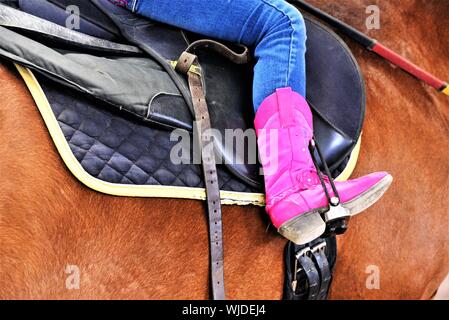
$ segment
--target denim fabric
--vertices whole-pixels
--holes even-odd
[[[214,38],[243,44],[255,49],[254,54],[257,62],[255,68],[253,99],[256,111],[265,98],[274,93],[277,88],[290,87],[304,97],[306,93],[305,53],[306,32],[303,18],[297,9],[283,0],[140,0],[110,0],[118,4],[125,6],[130,10],[151,19]]]

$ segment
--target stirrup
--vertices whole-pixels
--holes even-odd
[[[343,234],[347,231],[350,218],[350,215],[346,209],[342,206],[339,194],[328,166],[316,141],[314,136],[309,145],[309,150],[320,181],[328,201],[328,210],[324,211],[321,215],[326,224],[326,231],[323,237],[329,237]],[[322,172],[315,155],[316,150],[325,170],[325,172],[328,178],[335,197],[331,197],[324,180]]]

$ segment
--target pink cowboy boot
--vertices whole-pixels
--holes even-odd
[[[255,121],[261,162],[264,169],[267,204],[266,208],[274,225],[283,236],[297,244],[305,244],[318,238],[326,231],[326,223],[337,219],[351,217],[365,210],[379,200],[392,183],[393,177],[386,172],[374,173],[361,178],[344,182],[334,182],[327,176],[323,176],[317,168],[315,159],[312,155],[314,146],[312,113],[305,99],[290,88],[282,88],[264,100],[257,113]]]

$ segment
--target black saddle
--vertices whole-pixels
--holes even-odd
[[[314,113],[316,139],[322,150],[326,161],[334,177],[338,176],[345,168],[350,156],[360,137],[365,111],[365,96],[363,79],[357,64],[350,51],[340,38],[330,30],[314,20],[306,18],[308,36],[307,69],[308,100]],[[186,37],[191,41],[202,37],[201,36],[142,19],[124,20],[123,9],[116,7],[105,0],[95,1],[55,0],[41,1],[18,0],[18,5],[21,10],[64,26],[72,13],[65,10],[70,5],[75,4],[79,7],[81,15],[80,28],[81,33],[120,43],[137,45],[147,52],[158,52],[153,57],[160,59],[175,61],[186,47]],[[224,58],[208,51],[200,51],[199,55],[202,67],[206,76],[205,87],[213,127],[224,133],[224,129],[251,129],[254,116],[252,109],[251,94],[252,65],[241,66],[233,64]],[[192,118],[190,97],[185,85],[177,83],[184,98],[170,99],[161,97],[152,105],[149,120],[162,127],[192,130]],[[224,161],[227,170],[244,185],[249,188],[238,187],[239,191],[262,190],[262,181],[258,165],[239,162],[234,159],[247,159],[252,155],[238,154],[235,148],[230,150],[219,141],[217,147]],[[70,43],[52,39],[60,47],[71,47]],[[146,29],[136,38],[135,28]],[[116,173],[113,178],[105,177],[117,183],[118,176]],[[91,167],[86,167],[87,171],[94,172]],[[57,88],[60,93],[67,88]],[[122,181],[130,178],[121,176]],[[46,81],[39,77],[40,82]]]

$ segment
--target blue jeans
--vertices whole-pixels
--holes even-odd
[[[256,111],[265,98],[274,93],[277,88],[290,87],[304,97],[306,89],[305,72],[306,32],[303,18],[297,9],[283,0],[140,0],[110,0],[117,3],[121,3],[134,12],[160,22],[168,24],[213,38],[242,44],[255,49],[256,66],[254,72],[254,93],[253,100]]]

